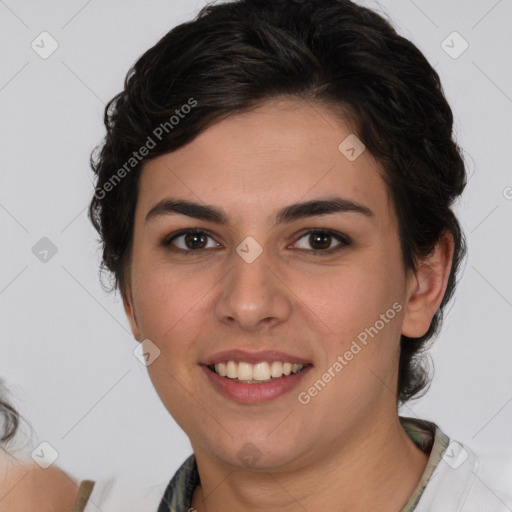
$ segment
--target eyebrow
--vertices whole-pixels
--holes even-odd
[[[353,201],[339,197],[333,197],[334,198],[321,199],[292,204],[285,207],[278,211],[275,218],[275,224],[289,223],[302,218],[337,213],[354,212],[367,217],[373,217],[374,213],[367,207]],[[220,208],[200,204],[186,200],[182,200],[170,198],[166,198],[158,203],[150,210],[146,216],[146,222],[163,215],[182,214],[190,217],[223,225],[229,225],[229,217],[225,211]]]

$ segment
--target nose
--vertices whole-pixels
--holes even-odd
[[[276,265],[271,262],[264,251],[257,259],[250,263],[246,261],[235,252],[232,258],[232,268],[222,281],[222,289],[216,304],[216,314],[219,321],[232,326],[236,324],[239,328],[248,331],[255,331],[262,328],[274,326],[286,321],[291,314],[293,293],[281,277]]]

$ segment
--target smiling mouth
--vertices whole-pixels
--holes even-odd
[[[252,364],[244,362],[238,362],[230,360],[229,361],[208,365],[208,369],[220,376],[237,382],[253,384],[260,384],[270,382],[299,373],[311,364],[304,365],[293,363],[277,361],[269,362],[264,361],[256,364]]]

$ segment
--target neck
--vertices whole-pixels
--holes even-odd
[[[293,512],[299,509],[315,512],[332,510],[334,505],[338,512],[360,512],[375,509],[385,512],[400,512],[414,491],[427,464],[428,456],[415,446],[395,416],[393,421],[372,423],[366,428],[357,427],[356,439],[337,447],[328,446],[323,453],[317,453],[314,460],[297,469],[282,471],[241,469],[223,465],[211,459],[199,450],[194,449],[201,481],[193,496],[192,506],[197,512],[249,510],[253,512]]]

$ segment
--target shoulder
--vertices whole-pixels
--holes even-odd
[[[483,450],[475,446],[476,456],[476,463],[470,488],[462,510],[464,512],[472,512],[473,510],[508,511],[512,510],[512,449],[503,447],[499,449],[495,448]]]
[[[8,468],[4,468],[0,477],[0,497],[2,501],[2,512],[28,512],[33,510],[42,509],[49,512],[69,512],[73,506],[78,492],[78,484],[72,478],[59,468],[53,467],[44,469],[35,464],[26,463],[21,465],[10,464]]]
[[[440,512],[510,512],[512,508],[512,451],[508,449],[483,449],[475,444],[471,446],[457,441],[451,441],[443,453],[425,489],[417,508],[415,512],[426,512],[434,508]]]

